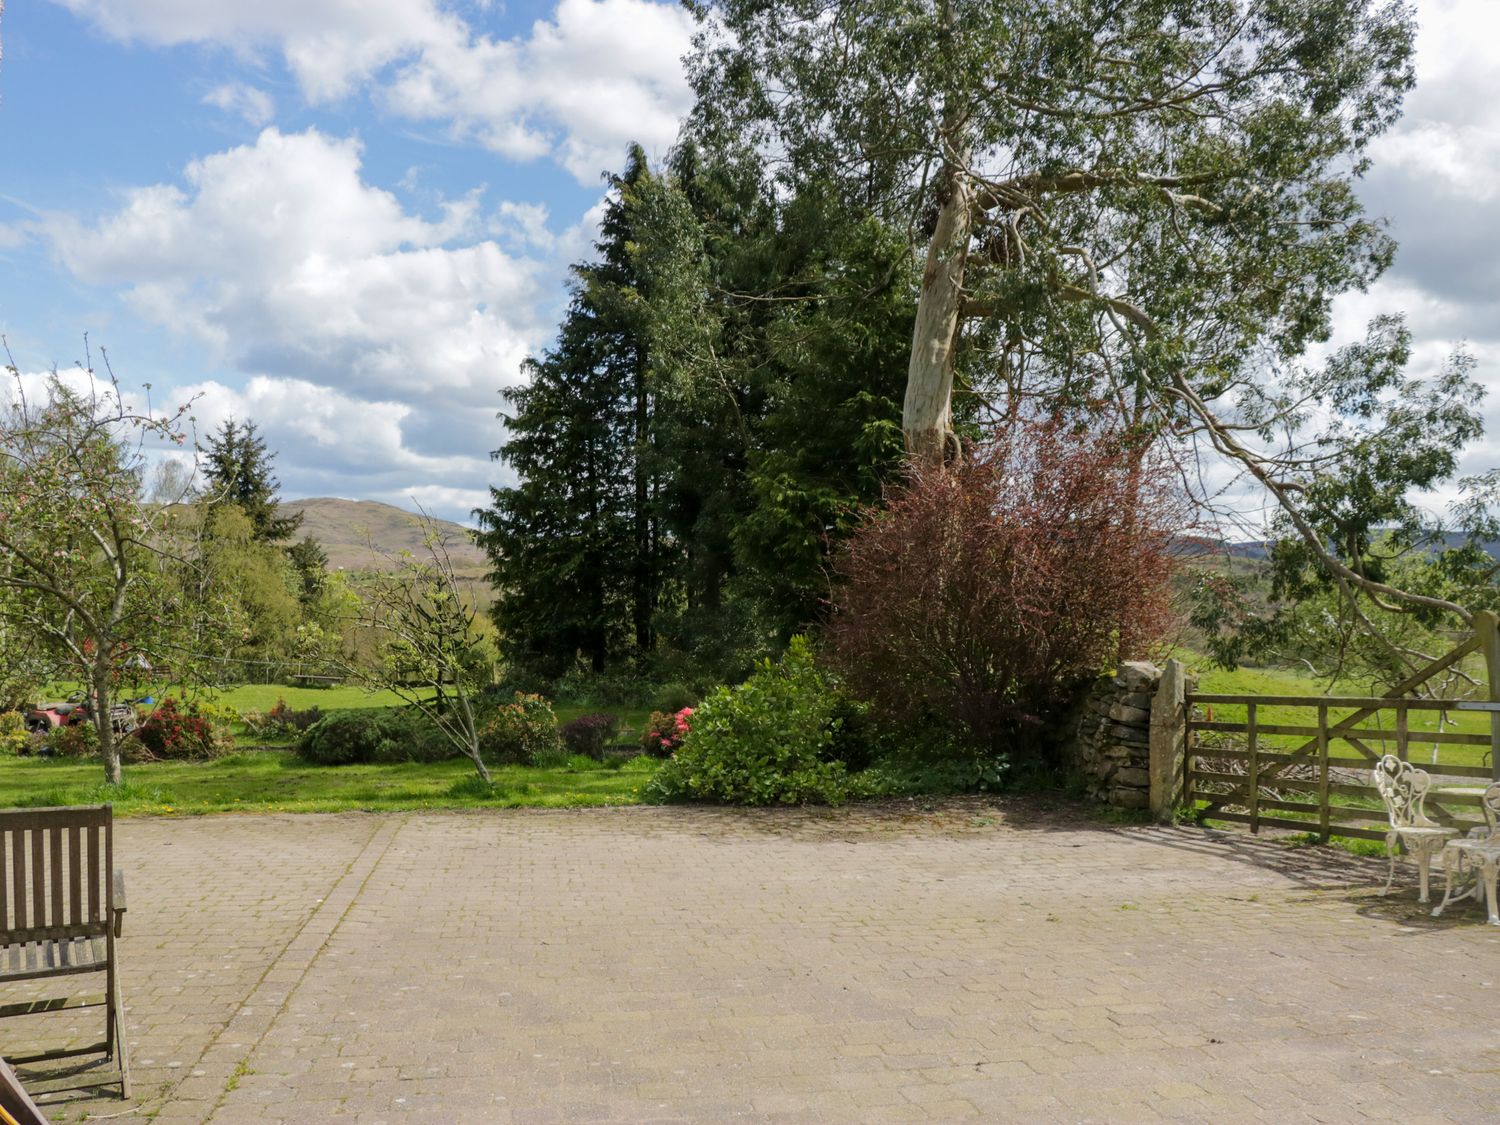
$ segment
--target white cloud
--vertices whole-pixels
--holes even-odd
[[[259,128],[269,123],[275,117],[275,105],[270,96],[261,89],[242,83],[225,83],[216,87],[203,97],[203,102],[240,117],[253,127]]]
[[[548,252],[556,248],[559,239],[548,229],[549,209],[545,204],[502,201],[498,207],[490,223],[490,231],[504,243],[514,247],[527,248]]]
[[[1373,150],[1378,163],[1426,178],[1428,189],[1469,199],[1492,200],[1500,191],[1500,102],[1495,97],[1496,43],[1500,41],[1500,5],[1491,0],[1422,0],[1417,11],[1419,24],[1416,55],[1417,89],[1408,99],[1405,116],[1396,129],[1376,143]]]
[[[163,46],[195,43],[222,46],[249,58],[266,49],[279,50],[310,101],[319,102],[341,97],[396,59],[418,52],[426,44],[462,34],[462,23],[430,0],[129,0],[55,0],[114,39]]]
[[[693,19],[671,0],[560,0],[552,20],[537,20],[526,37],[504,38],[479,33],[461,17],[429,0],[257,0],[253,3],[215,3],[202,0],[56,0],[113,38],[162,45],[197,43],[222,46],[250,58],[267,49],[280,52],[310,103],[344,98],[362,84],[385,85],[378,98],[390,111],[408,119],[434,122],[450,134],[521,161],[551,155],[583,183],[594,183],[603,170],[618,166],[630,141],[657,152],[670,145],[691,100],[680,59],[690,48]]]
[[[177,395],[190,400],[200,442],[230,419],[254,420],[258,427],[279,437],[283,456],[304,468],[386,472],[468,475],[486,463],[484,458],[459,455],[429,456],[412,451],[404,442],[402,426],[415,410],[410,404],[357,398],[339,390],[303,380],[254,376],[239,390],[214,380],[177,388]]]
[[[467,494],[482,493],[494,470],[486,454],[498,441],[496,387],[519,380],[521,360],[551,331],[536,312],[547,267],[480,237],[480,196],[439,203],[431,216],[413,214],[393,195],[362,180],[359,143],[311,131],[291,135],[267,128],[255,142],[190,163],[180,184],[158,184],[130,190],[116,210],[94,221],[52,216],[43,225],[66,267],[84,282],[120,286],[133,311],[188,340],[209,345],[203,358],[249,377],[241,390],[220,379],[172,390],[174,403],[194,394],[200,436],[232,416],[256,420],[280,454],[278,469],[289,496],[335,491],[357,476],[363,490],[393,494],[435,482]]]
[[[317,382],[404,397],[420,396],[438,387],[475,390],[514,380],[521,359],[541,331],[532,310],[538,295],[535,263],[509,256],[491,241],[449,247],[475,227],[478,197],[446,202],[435,220],[408,213],[394,196],[361,180],[359,144],[312,131],[288,135],[268,128],[255,143],[192,162],[184,174],[186,186],[156,185],[132,190],[119,210],[90,226],[71,219],[53,219],[51,229],[60,256],[75,275],[90,282],[122,285],[135,311],[175,331],[209,341],[242,370],[313,379]]]
[[[498,40],[477,35],[429,43],[415,59],[399,68],[385,102],[404,117],[445,122],[452,133],[519,160],[550,153],[582,182],[596,182],[602,171],[620,165],[626,145],[634,140],[658,152],[671,144],[691,100],[680,59],[689,51],[694,21],[680,7],[651,0],[560,0],[553,22],[536,21],[527,40]]]
[[[470,523],[468,513],[475,509],[488,507],[490,503],[489,489],[465,489],[434,485],[425,485],[372,497],[396,506],[410,510],[414,504],[432,514],[443,512],[464,514],[448,516],[462,523]]]

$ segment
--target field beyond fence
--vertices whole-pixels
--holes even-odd
[[[1312,833],[1325,842],[1331,837],[1384,840],[1387,816],[1371,775],[1376,762],[1388,752],[1427,771],[1433,779],[1425,810],[1436,822],[1465,830],[1481,823],[1480,794],[1493,775],[1492,715],[1500,712],[1500,704],[1459,700],[1342,696],[1267,696],[1191,693],[1187,697],[1187,753],[1184,801],[1200,820],[1244,823],[1254,832],[1269,828]]]

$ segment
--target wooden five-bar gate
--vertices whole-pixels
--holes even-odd
[[[1288,696],[1188,693],[1185,699],[1186,742],[1183,775],[1183,803],[1202,820],[1244,823],[1257,833],[1262,827],[1314,833],[1322,841],[1334,836],[1384,840],[1387,818],[1371,773],[1380,756],[1390,753],[1427,771],[1433,779],[1425,810],[1437,822],[1465,829],[1483,823],[1479,795],[1488,781],[1500,779],[1500,624],[1492,614],[1480,613],[1471,639],[1381,696]],[[1476,652],[1483,652],[1489,671],[1488,700],[1415,698],[1410,692]],[[1455,730],[1466,717],[1486,720],[1466,724],[1481,729]]]
[[[1254,833],[1264,827],[1311,832],[1326,841],[1331,835],[1382,840],[1387,817],[1372,781],[1372,766],[1387,752],[1427,770],[1434,778],[1425,809],[1438,822],[1466,828],[1483,823],[1478,792],[1492,776],[1490,765],[1443,761],[1443,748],[1461,746],[1490,747],[1490,733],[1412,729],[1412,717],[1475,712],[1500,713],[1500,703],[1359,697],[1315,697],[1188,694],[1185,802],[1201,819],[1246,823]],[[1228,721],[1210,716],[1227,708],[1244,709],[1244,718]],[[1279,722],[1265,722],[1266,711],[1275,708]],[[1353,712],[1331,722],[1330,712]],[[1310,713],[1310,721],[1284,721]]]

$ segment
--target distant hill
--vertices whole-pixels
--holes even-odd
[[[1174,538],[1171,549],[1173,554],[1183,557],[1211,556],[1263,560],[1269,557],[1271,543],[1264,541],[1232,542],[1211,537],[1195,535],[1179,535]]]
[[[1269,558],[1272,544],[1268,541],[1231,542],[1206,536],[1180,535],[1175,538],[1172,547],[1172,552],[1183,557],[1213,556],[1236,559],[1264,560]],[[1427,544],[1427,549],[1433,553],[1464,546],[1468,541],[1466,536],[1450,532]],[[1500,561],[1500,542],[1480,543],[1483,550]]]
[[[393,557],[405,549],[421,556],[423,548],[422,533],[416,514],[385,503],[328,498],[285,501],[278,508],[283,513],[301,512],[305,518],[297,536],[312,535],[328,555],[330,568],[353,570],[385,569],[388,565],[370,550],[370,544]],[[449,521],[435,520],[437,524],[452,536],[449,551],[456,573],[462,577],[477,577],[487,570],[488,562],[484,552],[473,544],[471,530]]]

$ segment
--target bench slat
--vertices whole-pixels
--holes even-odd
[[[81,850],[81,830],[77,824],[68,827],[68,850],[70,898],[68,922],[75,925],[82,923]]]
[[[25,929],[29,923],[26,905],[25,876],[25,831],[16,831],[12,834],[12,882],[14,895],[13,900],[15,917],[13,924],[16,928]]]

